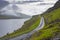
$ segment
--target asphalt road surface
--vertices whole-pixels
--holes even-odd
[[[44,22],[44,18],[42,16],[39,26],[37,28],[30,32],[19,36],[14,38],[8,39],[11,40],[26,40],[24,39],[28,38],[34,33],[39,30],[43,28],[45,23]]]

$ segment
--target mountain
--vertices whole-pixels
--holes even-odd
[[[24,19],[22,18],[26,19],[24,18],[30,18],[31,16],[21,13],[15,12],[12,10],[8,11],[10,10],[3,10],[5,11],[0,11],[0,19]]]
[[[46,0],[46,2],[43,0],[7,0],[9,3],[7,11],[8,9],[11,10],[9,9],[13,10],[14,9],[20,13],[23,13],[24,14],[33,16],[34,15],[40,14],[46,10],[54,5],[56,1],[51,1],[54,2],[51,6],[50,4],[46,6],[45,5],[41,5],[40,7],[40,3],[44,3],[42,4],[47,3],[50,1]],[[13,8],[11,7],[13,4]],[[7,7],[7,6],[6,5],[6,7]],[[4,9],[4,8],[3,7],[3,9]],[[6,9],[6,8],[5,7],[5,9]],[[41,10],[41,8],[42,8],[42,9]]]
[[[8,5],[2,9],[0,11],[0,19],[15,19],[20,18],[18,19],[26,18],[30,18],[31,16],[18,12],[15,12],[19,9],[16,5],[12,4],[10,4]],[[3,3],[4,5],[6,4],[4,3]],[[2,7],[1,4],[0,6]]]
[[[18,14],[22,16],[18,16],[8,15],[0,15],[0,19],[23,19],[32,17],[24,14]]]
[[[24,19],[22,18],[26,19],[24,18],[29,18],[32,17],[21,13],[17,13],[11,12],[11,14],[8,14],[8,11],[7,13],[3,12],[0,12],[0,19]],[[3,14],[4,13],[6,14]],[[13,13],[15,14],[12,14]]]
[[[42,27],[44,28],[34,33],[29,37],[25,38],[27,40],[60,40],[60,8],[59,3],[60,5],[60,0],[58,1],[57,2],[53,7],[48,9],[47,11],[40,15],[34,16],[29,20],[25,22],[22,28],[17,30],[10,34],[8,34],[3,37],[2,38],[2,39],[7,38],[7,40],[11,37],[13,38],[14,37],[20,34],[20,35],[26,33],[30,32],[31,30],[36,28],[40,21],[40,17],[44,17],[45,25],[46,26]],[[19,14],[18,13],[18,15],[19,15]]]
[[[53,11],[55,9],[59,8],[60,6],[60,0],[58,1],[57,2],[54,6],[55,7],[50,8],[45,12],[43,13],[47,13]]]
[[[46,18],[46,20],[48,20],[48,23],[51,20],[52,21],[53,20],[54,21],[54,20],[60,19],[59,17],[60,15],[59,14],[60,14],[59,10],[60,10],[60,0],[56,2],[56,4],[52,8],[49,8],[46,12],[43,13],[42,16],[44,16],[44,17]],[[48,18],[45,17],[48,17]],[[49,17],[50,17],[50,18]],[[49,18],[49,19],[48,18]],[[50,19],[50,20],[49,20]]]
[[[16,2],[17,2],[17,4],[22,2],[22,3],[29,3],[30,2],[31,3],[31,2],[37,2],[42,0],[29,0],[29,1],[26,0],[26,1],[19,1],[19,0],[12,1],[12,0],[5,0],[5,1],[4,0],[3,1],[2,0],[0,0],[0,3],[2,3],[2,5],[0,5],[1,6],[0,8],[2,9],[0,10],[0,19],[12,19],[12,18],[15,19],[15,18],[30,18],[30,16],[29,15],[25,15],[28,14],[28,12],[30,10],[30,8],[29,9],[27,9],[27,7],[25,8],[23,6],[25,5],[23,5],[21,8],[19,8],[20,6],[18,7],[18,5],[16,5]],[[6,5],[6,7],[4,5],[9,3],[9,5]],[[25,10],[28,10],[28,11],[24,12]],[[5,2],[8,2],[8,3],[5,3]],[[23,14],[23,13],[26,13],[26,14]],[[27,6],[30,7],[30,6]],[[31,14],[33,14],[31,13]],[[2,6],[3,6],[3,7]]]
[[[28,40],[60,40],[60,0],[58,0],[56,4],[51,8],[50,8],[45,12],[42,14],[40,15],[44,17],[45,22],[45,26],[42,28],[44,29],[42,29],[37,32],[33,34],[31,34],[33,35],[28,38],[25,39]]]

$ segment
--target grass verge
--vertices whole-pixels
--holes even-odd
[[[6,35],[0,38],[1,39],[7,39],[11,38],[22,35],[23,34],[27,33],[33,30],[39,25],[40,21],[40,16],[38,14],[37,16],[33,16],[30,20],[26,21],[22,27],[22,28],[19,29],[14,31],[13,33],[9,34]]]

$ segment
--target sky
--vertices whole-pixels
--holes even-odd
[[[10,4],[3,8],[2,11],[6,10],[4,11],[6,12],[1,14],[7,14],[7,13],[10,15],[16,15],[18,13],[13,13],[13,10],[16,12],[28,15],[32,16],[35,15],[41,14],[47,10],[48,9],[54,6],[54,4],[59,0],[44,0],[41,2],[37,1],[39,2],[28,3],[20,4],[16,4],[14,3],[18,1],[27,1],[25,0],[15,0],[15,2],[13,0],[6,0],[4,1],[8,1]],[[42,3],[46,3],[48,5],[43,5],[45,4],[41,5],[40,4]],[[17,9],[12,9],[15,7]],[[8,13],[9,12],[10,12],[12,13]],[[49,3],[51,4],[48,4]],[[53,3],[53,4],[52,5],[52,3]]]
[[[14,2],[21,1],[21,2],[24,1],[37,1],[48,2],[56,2],[58,0],[4,0],[7,1],[11,2],[16,1]]]

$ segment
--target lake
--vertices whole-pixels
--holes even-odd
[[[25,19],[0,19],[0,37],[6,35],[7,33],[11,33],[15,31],[13,30],[16,30],[20,28],[21,28],[25,21],[29,19],[29,18]]]

